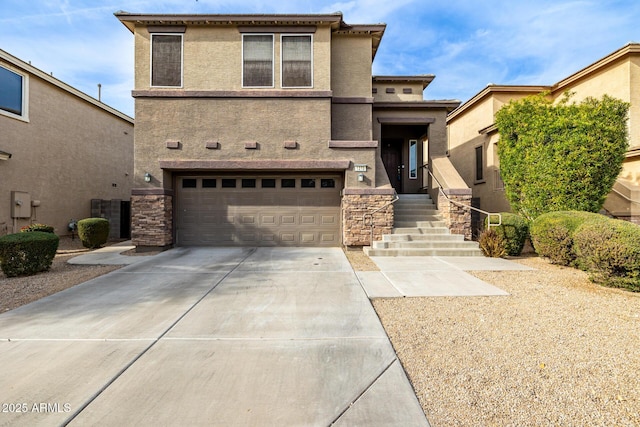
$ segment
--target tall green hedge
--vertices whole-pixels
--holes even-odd
[[[0,237],[0,267],[5,275],[9,277],[28,275],[32,275],[49,269],[55,256],[59,241],[59,237],[53,233],[38,231],[11,234]]]
[[[103,245],[107,242],[109,234],[109,220],[102,218],[87,218],[78,221],[78,235],[84,247],[90,248],[92,249],[101,247]]]
[[[627,119],[629,104],[606,95],[600,99],[588,98],[578,104],[570,102],[570,93],[558,102],[554,102],[544,93],[539,95],[511,101],[496,113],[496,123],[500,136],[498,147],[501,175],[505,184],[505,193],[514,211],[531,220],[544,213],[556,211],[574,210],[598,212],[621,170],[628,146]]]

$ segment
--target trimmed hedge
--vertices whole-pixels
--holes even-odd
[[[7,277],[12,277],[28,275],[32,275],[49,269],[55,256],[59,241],[59,237],[53,233],[38,231],[11,234],[0,237],[0,267]]]
[[[502,221],[500,226],[492,226],[491,229],[496,231],[496,232],[504,241],[506,254],[510,256],[518,256],[522,253],[526,240],[529,235],[529,225],[526,219],[517,214],[506,212],[501,212]],[[488,217],[485,221],[485,227],[488,223]]]
[[[606,286],[624,288],[640,293],[640,226],[622,220],[608,219],[604,221],[588,221],[582,224],[576,231],[574,237],[575,251],[579,260],[591,274],[592,281]]]
[[[109,234],[109,220],[102,218],[86,218],[77,222],[78,230],[78,235],[84,247],[93,249],[98,248],[105,244],[107,242]]]
[[[43,232],[54,233],[54,227],[48,225],[36,223],[35,224],[31,224],[23,227],[21,227],[20,232],[28,232],[39,231]]]
[[[541,215],[534,220],[530,228],[531,241],[537,254],[549,258],[552,263],[567,266],[577,266],[583,268],[577,260],[577,255],[574,249],[574,234],[578,227],[587,221],[592,222],[603,222],[608,219],[602,215],[588,212],[578,211],[560,211],[556,212],[552,212]]]

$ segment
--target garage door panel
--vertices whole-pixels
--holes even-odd
[[[260,188],[260,178],[250,178],[256,180],[256,188],[241,188],[242,178],[235,178],[236,188],[208,187],[202,185],[202,181],[216,179],[219,185],[223,178],[212,176],[210,177],[188,177],[197,181],[197,188],[181,188],[181,177],[177,178],[176,234],[178,245],[257,246],[340,246],[340,188],[321,188],[316,178],[317,188],[301,188],[301,178],[296,178],[296,188],[281,188],[279,178],[276,188]],[[331,178],[338,183],[342,180],[336,176]]]

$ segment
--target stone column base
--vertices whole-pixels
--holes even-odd
[[[143,249],[158,248],[163,249],[171,247],[174,243],[173,238],[173,191],[160,188],[155,188],[151,189],[133,189],[131,201],[131,233],[132,243],[139,249]]]
[[[467,191],[451,191],[448,195],[449,199],[439,192],[437,202],[438,210],[446,224],[452,234],[460,234],[464,236],[465,240],[472,240],[471,213],[471,190]],[[463,206],[450,202],[450,199],[463,205]]]
[[[394,212],[392,203],[374,214],[373,218],[366,216],[366,225],[362,216],[390,203],[394,199],[393,190],[353,190],[345,189],[343,193],[342,202],[343,224],[343,244],[346,246],[370,246],[372,234],[371,221],[373,221],[373,240],[381,240],[382,234],[390,234],[394,223]]]

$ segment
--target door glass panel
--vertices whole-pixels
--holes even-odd
[[[295,179],[283,179],[285,178],[281,179],[281,187],[284,188],[295,188]]]
[[[410,140],[409,143],[409,179],[417,179],[418,174],[417,171],[417,149],[418,145],[417,144],[417,140]]]
[[[236,186],[236,179],[224,179],[223,177],[222,182],[222,188],[235,188]]]

